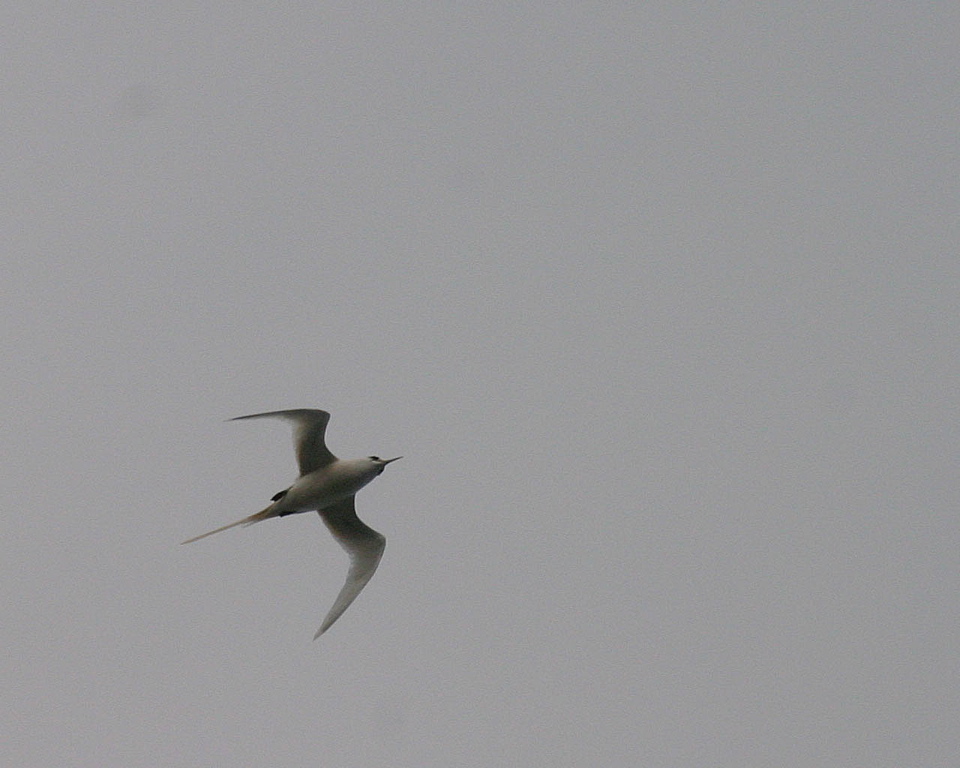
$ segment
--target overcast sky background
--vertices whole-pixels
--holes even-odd
[[[960,7],[949,4],[803,3],[350,4],[9,2],[2,11],[3,270],[0,285],[2,692],[0,763],[13,766],[555,766],[955,768],[960,750],[960,539],[958,454]],[[288,425],[271,421],[224,424],[230,416],[297,406],[330,410],[329,445],[338,456],[405,455],[357,498],[359,516],[389,539],[377,576],[328,634],[310,641],[345,577],[346,557],[313,514],[276,520],[181,547],[179,541],[258,510],[296,475]]]

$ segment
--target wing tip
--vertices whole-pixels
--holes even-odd
[[[231,421],[267,417],[282,418],[294,420],[309,419],[320,419],[329,420],[330,413],[321,409],[299,408],[301,409],[288,409],[250,414],[225,419],[225,421]]]

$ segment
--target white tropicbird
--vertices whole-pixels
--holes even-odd
[[[256,514],[182,542],[187,544],[239,525],[247,526],[271,518],[316,510],[334,537],[350,557],[350,565],[346,580],[314,639],[323,634],[343,613],[373,576],[385,548],[385,537],[364,524],[356,515],[354,500],[357,492],[382,473],[386,465],[401,458],[381,459],[376,456],[347,460],[339,459],[328,450],[325,443],[325,432],[330,416],[326,411],[312,409],[293,409],[240,416],[230,421],[268,417],[284,418],[295,423],[294,440],[300,475],[293,485],[273,496],[271,505]]]

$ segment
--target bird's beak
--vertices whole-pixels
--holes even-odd
[[[390,463],[400,459],[404,457],[400,456],[399,457],[391,458],[392,459],[383,460],[383,465],[385,466]]]

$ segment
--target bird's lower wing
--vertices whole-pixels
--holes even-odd
[[[322,519],[337,541],[350,556],[350,565],[346,580],[333,605],[328,612],[314,638],[319,638],[345,611],[373,576],[378,566],[385,548],[386,538],[360,521],[355,512],[353,496],[333,506],[319,512]]]

